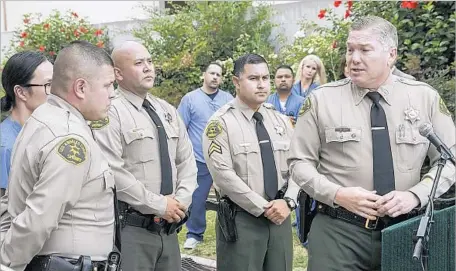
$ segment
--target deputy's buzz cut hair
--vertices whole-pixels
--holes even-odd
[[[93,76],[97,76],[95,72],[99,67],[106,65],[113,67],[115,66],[111,58],[105,50],[94,45],[86,41],[77,40],[70,43],[61,50],[57,56],[54,65],[53,80],[53,86],[59,86],[59,88],[64,88],[69,81],[79,78],[91,79]]]
[[[245,65],[250,64],[257,64],[266,63],[266,65],[268,65],[267,61],[261,56],[257,54],[247,54],[240,57],[234,62],[233,75],[237,77],[241,76],[240,75],[244,70]]]
[[[380,17],[374,16],[365,16],[367,17],[362,17],[353,22],[351,26],[350,31],[356,31],[369,29],[374,31],[379,37],[379,42],[383,45],[385,49],[398,48],[398,36],[396,27],[388,21]]]

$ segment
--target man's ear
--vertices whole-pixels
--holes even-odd
[[[396,61],[397,57],[397,48],[392,48],[389,50],[388,61],[388,67],[391,69]]]
[[[84,99],[85,97],[86,92],[88,89],[88,83],[85,79],[81,78],[79,78],[74,81],[72,90],[73,90],[75,96],[80,99]]]
[[[114,68],[115,78],[117,82],[122,81],[123,79],[123,74],[121,70],[119,68],[115,67]]]
[[[24,102],[28,101],[27,100],[27,93],[26,95],[27,90],[24,89],[24,87],[17,85],[15,85],[13,91],[14,89],[15,97],[16,95],[16,100],[20,100]]]
[[[240,79],[236,76],[232,76],[232,81],[236,89],[239,89],[240,87]]]

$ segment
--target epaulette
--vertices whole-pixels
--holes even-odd
[[[276,110],[273,104],[269,103],[265,103],[267,102],[263,103],[263,106],[268,109]]]
[[[219,108],[213,115],[214,116],[210,119],[213,119],[215,117],[220,117],[227,113],[229,110],[234,108],[234,106],[230,103],[232,102],[228,102],[228,103]]]
[[[396,76],[397,77],[397,81],[404,84],[414,86],[423,86],[428,87],[434,90],[436,90],[433,87],[426,83],[421,81],[414,80]]]
[[[322,88],[329,87],[334,87],[343,86],[348,84],[352,81],[351,80],[350,78],[347,78],[336,81],[327,83],[316,88],[315,90]]]

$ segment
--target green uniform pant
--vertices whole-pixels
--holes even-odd
[[[235,219],[235,223],[237,228],[238,240],[235,242],[226,242],[216,220],[216,235],[217,271],[292,271],[293,251],[291,224],[289,216],[281,225],[275,225],[262,215],[257,218],[246,212],[242,211],[237,211]]]
[[[168,235],[164,232],[156,233],[148,231],[142,228],[126,225],[122,230],[122,259],[121,266],[123,271],[181,271],[181,259],[178,241],[177,234]]]
[[[362,271],[369,271],[380,270],[381,258],[381,231],[371,231],[335,218],[322,214],[317,214],[312,223],[308,238],[308,271]]]

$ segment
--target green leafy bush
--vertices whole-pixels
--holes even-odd
[[[152,55],[157,69],[157,86],[152,91],[155,95],[164,98],[176,106],[184,94],[202,85],[201,72],[204,66],[213,61],[219,60],[224,67],[224,81],[222,88],[226,90],[233,91],[231,80],[231,73],[234,59],[246,53],[257,53],[262,55],[270,62],[271,66],[276,64],[277,58],[269,41],[273,25],[270,21],[272,10],[266,6],[252,7],[252,1],[230,2],[208,2],[192,1],[183,6],[175,6],[172,11],[168,10],[164,13],[160,13],[154,10],[145,8],[150,15],[148,22],[139,29],[133,31],[136,37],[142,39]]]

